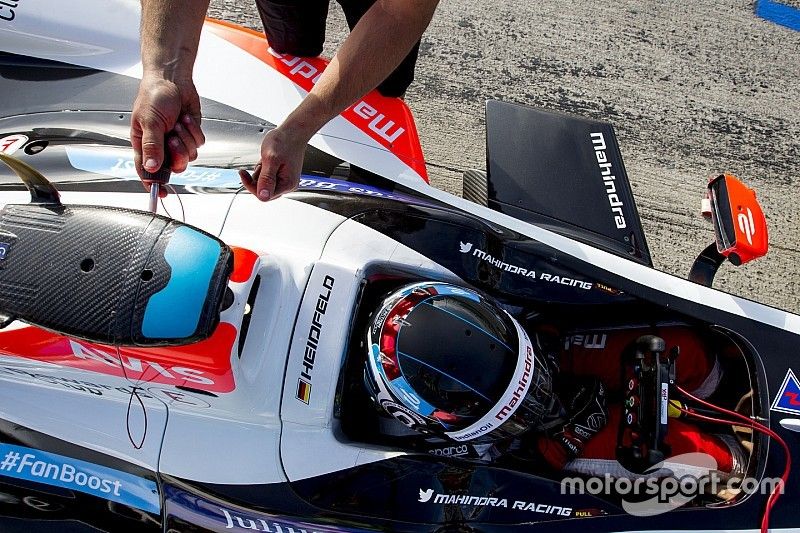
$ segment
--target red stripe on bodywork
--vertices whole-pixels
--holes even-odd
[[[196,343],[177,347],[119,348],[119,356],[115,347],[74,339],[32,326],[0,332],[0,355],[17,357],[50,363],[91,372],[126,378],[139,384],[153,383],[183,386],[218,393],[231,392],[235,387],[231,365],[232,352],[237,334],[236,328],[230,323],[220,323],[210,338]]]
[[[230,282],[242,283],[247,282],[251,277],[255,264],[259,257],[258,254],[248,249],[232,246],[234,261],[233,271],[230,278]]]
[[[377,90],[373,90],[343,112],[342,116],[399,158],[416,172],[428,183],[429,180],[415,122],[411,111],[402,99],[382,96]],[[328,60],[317,57],[300,57],[277,53],[271,50],[264,35],[258,32],[223,21],[207,19],[206,27],[215,34],[262,61],[282,74],[288,79],[305,90],[309,92],[328,64]]]

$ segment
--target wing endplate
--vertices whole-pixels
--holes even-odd
[[[652,261],[612,124],[573,115],[490,100],[486,105],[488,189],[490,207],[513,216],[602,248],[618,255],[652,267]]]

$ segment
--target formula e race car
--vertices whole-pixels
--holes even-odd
[[[752,192],[730,175],[709,182],[709,208],[717,237],[683,280],[654,269],[613,130],[609,123],[491,100],[487,105],[487,171],[467,172],[463,199],[430,187],[412,116],[403,102],[371,92],[324,128],[309,145],[298,190],[264,204],[241,190],[237,171],[256,162],[262,137],[295,107],[325,66],[325,60],[277,54],[254,32],[210,19],[205,23],[194,77],[203,101],[206,144],[186,173],[174,176],[156,214],[145,211],[148,199],[135,171],[128,136],[130,113],[140,74],[137,1],[81,0],[56,8],[43,0],[0,1],[0,153],[7,168],[0,169],[0,449],[0,531],[268,531],[273,533],[355,531],[599,531],[754,530],[765,526],[797,530],[800,519],[789,504],[800,495],[800,478],[788,474],[800,427],[800,385],[791,365],[800,343],[800,316],[711,289],[714,273],[726,258],[740,264],[766,252],[766,225]],[[631,475],[615,476],[607,490],[593,490],[588,472],[572,465],[559,472],[534,461],[474,458],[461,440],[433,449],[412,445],[408,435],[384,432],[382,417],[365,398],[366,327],[382,298],[401,287],[421,281],[443,282],[488,295],[543,345],[549,342],[587,373],[606,372],[619,383],[607,393],[622,414],[608,423],[613,436],[610,455],[594,458],[609,473],[616,464]],[[657,479],[659,487],[678,474],[652,475],[675,455],[664,436],[686,420],[689,436],[713,432],[736,444],[738,467],[727,469],[725,489],[636,499],[615,480]],[[691,392],[679,383],[695,352],[713,358],[715,369]],[[634,340],[614,348],[614,331],[635,331]],[[492,416],[501,421],[516,401],[510,388],[507,407]],[[582,490],[565,490],[565,479],[585,481]],[[766,480],[778,480],[771,490],[754,490]],[[497,423],[487,418],[473,432]]]

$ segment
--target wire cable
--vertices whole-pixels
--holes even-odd
[[[774,487],[768,499],[762,516],[761,527],[761,533],[767,533],[769,528],[769,517],[772,509],[779,498],[788,480],[791,468],[791,455],[788,445],[777,433],[765,425],[753,419],[739,413],[718,406],[698,398],[679,386],[675,385],[676,390],[688,398],[708,408],[728,416],[732,416],[737,420],[728,420],[707,416],[682,407],[677,407],[681,412],[695,419],[713,423],[733,426],[737,425],[749,427],[766,435],[780,444],[785,454],[785,467],[781,477],[781,485]]]

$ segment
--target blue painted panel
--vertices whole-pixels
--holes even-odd
[[[209,286],[221,251],[219,242],[187,226],[182,226],[175,230],[164,252],[164,257],[171,268],[171,276],[165,288],[152,296],[146,305],[142,328],[142,334],[147,337],[169,339],[189,337],[195,333],[208,291]]]
[[[0,475],[81,492],[156,514],[160,514],[160,496],[155,482],[124,472],[73,458],[26,447],[0,443]]]

